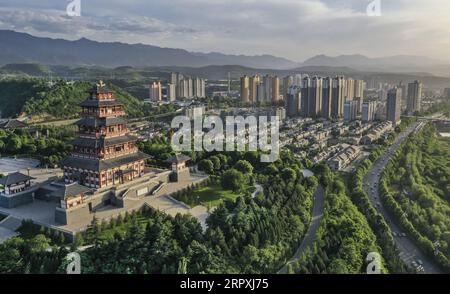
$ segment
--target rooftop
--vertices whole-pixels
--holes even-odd
[[[26,125],[25,123],[15,119],[0,119],[0,129],[14,129],[23,128],[27,127],[27,123]]]
[[[75,182],[70,184],[64,185],[64,187],[51,193],[51,196],[57,197],[63,199],[67,199],[67,198],[76,196],[82,194],[87,193],[92,191],[93,190],[89,188],[81,185]]]
[[[124,165],[129,163],[147,159],[151,158],[151,156],[141,152],[136,153],[127,155],[111,159],[106,160],[92,159],[81,158],[70,156],[61,161],[60,165],[74,168],[95,171],[100,171]]]
[[[24,182],[34,179],[36,178],[34,178],[24,174],[17,172],[6,175],[2,178],[0,178],[0,185],[7,186]]]
[[[191,158],[190,157],[183,154],[176,154],[176,155],[166,160],[167,162],[176,163],[185,162],[191,160]]]

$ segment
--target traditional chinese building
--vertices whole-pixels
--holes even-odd
[[[35,193],[39,186],[34,184],[31,181],[35,179],[35,178],[29,176],[18,172],[15,172],[0,178],[0,207],[7,208],[13,208],[22,205],[30,203],[34,201]]]
[[[187,166],[187,162],[192,159],[191,158],[185,155],[181,154],[176,154],[176,155],[168,159],[167,162],[171,163],[172,172],[171,177],[171,181],[176,182],[190,181],[190,176],[189,167]]]
[[[125,114],[124,105],[115,99],[113,91],[109,90],[101,80],[89,93],[89,97],[81,104],[82,110],[82,118],[76,123],[79,128],[78,138],[71,142],[74,148],[72,155],[62,161],[61,166],[64,172],[65,183],[77,182],[84,186],[98,189],[128,182],[144,175],[145,161],[149,156],[139,151],[136,144],[137,138],[129,135],[126,120],[122,118]]]
[[[7,175],[1,178],[0,179],[0,190],[0,194],[7,196],[14,196],[14,195],[25,191],[29,188],[31,187],[31,180],[36,179],[18,172],[16,172]]]
[[[91,192],[91,189],[74,182],[70,184],[65,185],[62,189],[57,190],[52,193],[51,196],[56,197],[59,201],[60,207],[64,209],[70,209],[85,203],[87,193]]]

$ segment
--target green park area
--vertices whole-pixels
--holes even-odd
[[[176,198],[183,202],[192,207],[199,205],[203,205],[209,208],[217,206],[226,200],[232,201],[236,200],[239,196],[243,196],[248,193],[252,193],[255,188],[252,186],[246,186],[239,192],[235,192],[222,188],[220,184],[212,184],[205,187],[199,188],[189,193],[183,194]]]

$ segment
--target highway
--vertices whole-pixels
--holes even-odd
[[[379,182],[383,171],[390,159],[403,141],[413,132],[416,130],[420,123],[416,123],[397,136],[394,142],[379,159],[375,162],[370,170],[367,174],[364,180],[364,190],[367,193],[372,204],[384,218],[394,235],[396,245],[400,252],[400,258],[404,261],[407,266],[412,267],[412,261],[422,265],[424,270],[423,273],[430,274],[442,274],[442,271],[431,258],[424,254],[402,230],[395,222],[395,220],[383,206],[382,202],[379,195]]]
[[[295,262],[302,254],[306,249],[313,245],[316,235],[317,231],[320,227],[320,223],[324,213],[325,199],[325,190],[323,186],[319,185],[315,193],[314,198],[314,204],[311,223],[305,236],[293,257],[279,270],[278,274],[286,274],[288,265]]]

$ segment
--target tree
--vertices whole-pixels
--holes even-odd
[[[282,172],[282,176],[285,181],[295,181],[296,177],[297,179],[297,175],[296,171],[291,168],[284,168]]]
[[[221,178],[221,184],[224,189],[231,190],[235,192],[237,192],[241,190],[241,189],[245,184],[245,176],[239,171],[235,169],[230,169],[223,174]]]
[[[203,171],[208,174],[213,174],[214,172],[214,165],[212,161],[204,159],[205,160],[200,161],[200,163],[198,165],[199,170]]]
[[[221,163],[220,159],[216,156],[212,156],[208,158],[210,159],[209,160],[213,163],[214,169],[218,171],[219,170],[221,169]]]
[[[239,160],[235,165],[235,169],[243,173],[244,174],[249,175],[253,173],[253,169],[254,169],[251,163],[245,160]]]

